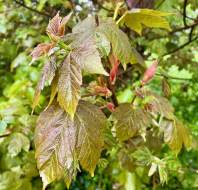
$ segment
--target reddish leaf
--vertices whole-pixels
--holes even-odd
[[[31,54],[33,60],[35,60],[39,57],[45,54],[47,54],[50,50],[51,49],[55,46],[54,45],[53,43],[40,43],[42,44],[38,44],[33,50]]]
[[[111,91],[105,86],[95,86],[93,90],[95,91],[93,92],[94,94],[107,97],[111,96]]]
[[[50,21],[47,27],[46,31],[49,36],[52,40],[56,42],[57,40],[58,42],[59,38],[63,36],[65,32],[65,26],[68,21],[70,18],[72,14],[73,13],[71,13],[63,18],[59,16],[59,11]]]

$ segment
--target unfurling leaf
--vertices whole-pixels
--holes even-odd
[[[53,79],[55,75],[56,68],[55,57],[51,57],[49,61],[44,65],[42,71],[41,76],[36,88],[33,102],[32,109],[34,110],[37,105],[38,105],[39,101],[40,94],[43,89],[45,85],[46,80],[47,81],[50,81],[50,83]]]
[[[57,42],[60,38],[61,37],[64,35],[65,31],[65,26],[66,24],[69,20],[72,14],[72,12],[63,18],[59,16],[59,12],[50,20],[46,30],[47,34],[48,34],[52,41]]]
[[[180,151],[183,145],[188,149],[191,147],[191,137],[189,132],[187,128],[179,121],[175,118],[173,119],[175,120],[167,120],[163,121],[162,126],[162,128],[164,132],[164,140],[175,153],[178,154]]]
[[[38,44],[33,50],[31,54],[32,58],[32,61],[36,60],[37,58],[43,55],[48,53],[54,46],[54,44],[52,43],[40,43],[42,44]]]
[[[104,96],[106,97],[110,97],[112,94],[110,90],[105,86],[101,86],[98,84],[94,82],[92,82],[91,84],[90,82],[88,89],[91,93],[91,94],[96,95]]]
[[[162,115],[163,116],[168,119],[172,119],[173,117],[174,108],[172,106],[168,100],[168,99],[165,98],[153,92],[145,90],[143,90],[142,93],[145,97],[145,99],[147,106],[149,103],[150,107],[150,111],[154,113],[158,113]]]
[[[119,24],[124,24],[128,27],[136,32],[141,35],[143,27],[143,25],[148,27],[155,28],[161,28],[166,29],[170,31],[171,29],[167,20],[164,18],[162,17],[170,15],[170,13],[166,13],[150,9],[135,9],[135,8],[131,10],[126,12],[121,18],[119,21]]]
[[[127,104],[123,104],[119,105],[113,113],[112,115],[112,119],[114,122],[115,129],[116,131],[116,135],[119,140],[123,141],[127,140],[132,137],[136,135],[138,131],[144,131],[150,123],[151,121],[149,115],[144,111],[140,109],[134,109],[132,105],[125,103]],[[123,115],[124,112],[124,117]]]
[[[82,65],[80,65],[78,59],[77,55],[70,53],[65,59],[60,68],[59,72],[58,87],[57,92],[58,90],[58,95],[57,99],[61,107],[73,118],[73,117],[75,113],[78,102],[80,98],[80,87],[82,83],[82,75],[81,73]]]
[[[81,101],[76,112],[73,120],[71,120],[70,116],[66,113],[64,111],[57,103],[55,103],[48,107],[46,111],[42,112],[37,122],[35,134],[35,140],[36,154],[37,164],[44,184],[44,188],[50,183],[63,177],[69,187],[71,180],[75,177],[79,164],[92,175],[93,175],[97,163],[100,157],[101,152],[104,144],[103,134],[103,130],[105,129],[107,120],[104,114],[95,106],[87,102]]]
[[[158,61],[154,61],[150,67],[146,70],[143,77],[142,82],[143,85],[147,84],[154,76],[157,69]]]
[[[116,80],[116,76],[118,72],[118,69],[120,62],[116,57],[112,55],[110,58],[109,57],[112,67],[110,73],[109,79],[111,84],[114,85]]]

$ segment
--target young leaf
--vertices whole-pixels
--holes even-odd
[[[103,21],[99,26],[97,29],[98,32],[104,34],[109,41],[110,41],[112,45],[112,49],[113,53],[121,62],[123,64],[131,63],[133,59],[134,60],[137,60],[134,57],[130,43],[128,38],[126,34],[120,30],[113,20],[109,18],[107,21]]]
[[[54,44],[52,43],[43,43],[39,44],[35,47],[31,53],[32,58],[32,62],[37,59],[41,56],[48,53],[54,46]]]
[[[150,91],[143,90],[143,94],[147,97],[145,99],[147,103],[151,105],[151,112],[156,113],[158,113],[162,115],[168,119],[172,119],[173,117],[174,108],[172,106],[168,100],[168,99],[165,98],[157,94]]]
[[[120,24],[124,24],[128,27],[136,32],[141,35],[143,27],[142,25],[144,25],[148,27],[157,28],[161,28],[166,29],[170,31],[171,29],[167,20],[164,18],[162,17],[170,15],[170,13],[166,13],[150,9],[133,9],[131,10],[126,12],[121,18],[118,22]]]
[[[174,121],[163,121],[162,126],[162,128],[164,132],[164,140],[175,153],[178,154],[180,151],[182,147],[183,144],[187,149],[191,147],[191,139],[190,134],[188,130],[181,122],[176,119],[172,120]]]
[[[117,137],[120,141],[124,141],[127,140],[137,134],[138,130],[144,130],[150,123],[150,118],[147,113],[142,110],[138,109],[134,109],[132,105],[125,103],[127,104],[123,104],[119,105],[113,113],[112,115],[112,119],[113,119]],[[124,117],[123,115],[124,112]]]
[[[57,179],[64,178],[68,186],[75,175],[78,168],[78,161],[82,167],[93,175],[95,168],[100,156],[104,143],[103,134],[103,130],[106,126],[107,121],[105,115],[95,106],[87,102],[81,101],[79,104],[78,108],[73,120],[69,116],[63,109],[58,106],[57,102],[48,107],[46,111],[42,112],[37,122],[35,134],[35,140],[36,154],[37,164],[44,184],[44,188],[50,183]]]
[[[32,109],[34,110],[37,105],[38,105],[39,101],[40,94],[43,89],[45,85],[45,82],[48,81],[52,81],[53,77],[54,79],[56,68],[55,57],[51,57],[49,61],[45,64],[42,70],[41,76],[36,88],[33,101]]]
[[[64,35],[65,31],[65,26],[66,24],[69,20],[71,18],[72,12],[63,18],[59,16],[59,12],[50,20],[46,30],[47,34],[48,34],[52,41],[57,42],[60,38],[61,37]]]
[[[82,83],[81,65],[80,65],[78,61],[78,57],[74,57],[77,56],[79,56],[71,53],[65,58],[65,59],[61,66],[59,71],[58,88],[58,95],[57,99],[61,107],[73,118],[73,117],[75,113],[78,102],[80,98],[80,87]]]
[[[84,70],[89,73],[94,74],[100,74],[108,76],[108,73],[104,70],[99,53],[96,46],[96,43],[93,38],[89,38],[79,47],[80,48],[76,50],[75,54],[80,54],[80,61],[83,66],[83,70]]]

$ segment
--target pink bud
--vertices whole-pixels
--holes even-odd
[[[114,112],[115,111],[115,107],[113,103],[109,102],[108,102],[106,106],[109,111]]]
[[[114,55],[113,58],[110,59],[110,61],[112,65],[112,70],[111,68],[109,79],[111,84],[114,85],[116,80],[116,76],[118,72],[118,69],[120,62]]]
[[[154,76],[157,69],[158,62],[156,59],[151,66],[145,71],[142,81],[143,86],[144,85],[150,81]]]

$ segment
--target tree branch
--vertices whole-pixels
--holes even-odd
[[[26,4],[17,0],[14,0],[15,3],[31,11],[46,17],[50,18],[52,17],[48,14],[44,12],[42,12],[27,6],[28,5],[24,5]]]
[[[181,32],[187,30],[191,28],[193,28],[197,26],[198,26],[198,20],[196,20],[193,24],[185,26],[178,28],[175,29],[170,32],[166,35],[162,36],[157,36],[150,38],[147,39],[152,40],[166,38],[174,34],[174,33]]]
[[[192,38],[188,39],[190,40],[180,46],[171,51],[168,52],[162,55],[163,58],[164,56],[172,54],[182,49],[191,43],[197,40],[198,38],[198,36],[194,37],[192,40]]]

